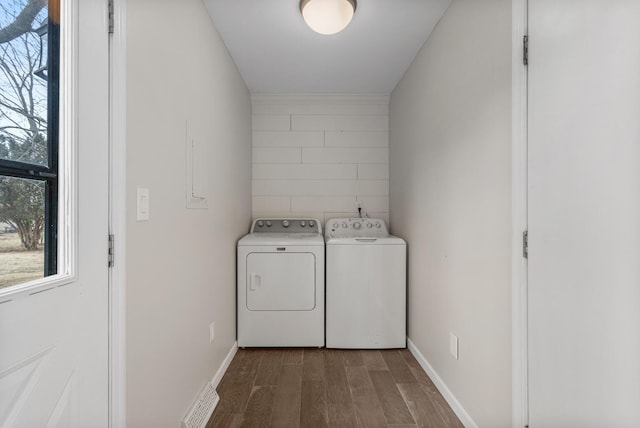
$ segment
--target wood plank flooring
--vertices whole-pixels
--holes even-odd
[[[318,427],[373,428],[377,427],[392,428],[426,427],[433,428],[463,427],[435,386],[408,350],[342,350],[306,348],[302,349],[239,349],[218,388],[220,401],[206,428],[275,427],[297,428]]]

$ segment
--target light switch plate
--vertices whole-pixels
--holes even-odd
[[[136,202],[137,209],[137,215],[136,217],[137,221],[149,221],[149,206],[150,208],[149,199],[149,189],[137,187],[137,204]]]

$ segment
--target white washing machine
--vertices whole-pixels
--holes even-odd
[[[325,249],[321,226],[316,219],[256,219],[253,224],[250,233],[239,240],[237,248],[237,338],[239,347],[324,347],[324,316],[325,306],[324,271]]]
[[[389,235],[384,220],[364,218],[341,218],[328,220],[325,226],[326,254],[326,348],[382,349],[406,347],[406,243],[401,238]]]

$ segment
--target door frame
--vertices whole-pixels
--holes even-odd
[[[528,282],[528,269],[527,259],[523,257],[523,232],[528,229],[528,120],[528,71],[523,62],[523,36],[528,34],[528,0],[512,0],[512,282],[512,427],[524,427],[528,425]]]
[[[110,143],[109,224],[110,234],[114,236],[114,264],[110,270],[109,313],[109,428],[126,427],[126,270],[125,266],[126,232],[126,0],[113,0],[114,27],[110,42]],[[105,0],[105,8],[109,5]]]
[[[126,278],[125,274],[126,210],[126,0],[114,0],[114,33],[111,40],[111,105],[110,230],[115,236],[115,263],[110,273],[110,324],[109,329],[110,375],[109,410],[111,427],[126,427]],[[528,423],[528,349],[527,345],[528,311],[527,288],[527,263],[522,254],[522,233],[527,227],[527,68],[523,64],[523,37],[528,31],[527,0],[512,0],[512,248],[512,427],[525,427]]]

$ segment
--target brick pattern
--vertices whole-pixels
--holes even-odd
[[[337,217],[356,216],[358,203],[370,217],[381,217],[388,221],[389,203],[389,131],[388,96],[321,96],[253,95],[253,217],[315,217],[322,221]]]

